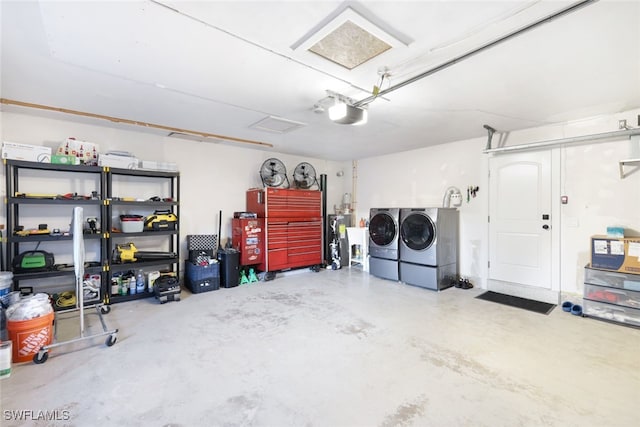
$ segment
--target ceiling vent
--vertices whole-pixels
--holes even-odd
[[[308,49],[310,51],[342,66],[350,70],[377,56],[391,48],[392,46],[350,21],[346,21],[322,39]]]
[[[271,116],[269,116],[249,126],[249,128],[273,133],[278,133],[280,134],[287,133],[307,125],[306,123],[299,122],[282,118]]]
[[[361,5],[348,2],[337,9],[309,31],[291,46],[293,50],[313,53],[350,70],[391,49],[408,46],[413,40],[375,16]]]

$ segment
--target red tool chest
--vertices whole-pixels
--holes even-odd
[[[263,263],[264,259],[264,240],[265,230],[263,218],[233,218],[232,223],[232,244],[234,248],[240,252],[240,266],[246,266],[255,265]]]
[[[259,217],[264,218],[266,227],[265,250],[265,259],[257,268],[262,271],[274,271],[307,266],[318,265],[322,263],[322,214],[321,191],[272,188],[248,190],[246,196],[247,211],[257,213]]]

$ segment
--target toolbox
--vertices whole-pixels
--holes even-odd
[[[261,264],[264,260],[264,218],[251,218],[246,217],[242,218],[233,218],[232,223],[232,244],[234,248],[240,252],[240,265],[245,266]],[[241,213],[246,215],[249,213]]]
[[[155,298],[159,300],[163,304],[170,301],[180,301],[180,294],[181,290],[180,286],[179,281],[175,276],[167,275],[161,275],[154,283],[154,288]]]
[[[219,265],[217,261],[207,265],[197,265],[187,261],[185,263],[185,283],[188,289],[193,293],[200,293],[219,289],[220,280],[219,269]]]

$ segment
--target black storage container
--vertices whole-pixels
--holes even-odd
[[[240,252],[232,248],[227,248],[217,250],[217,256],[220,266],[220,286],[227,288],[238,286],[240,278],[239,277]]]
[[[187,261],[185,271],[185,283],[187,288],[193,293],[200,293],[219,289],[220,282],[219,265],[217,262],[206,265],[197,265]]]

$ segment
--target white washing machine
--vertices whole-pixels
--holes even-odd
[[[369,273],[375,276],[386,279],[399,281],[398,263],[399,253],[398,247],[399,235],[399,208],[370,208],[369,229]]]
[[[458,265],[459,211],[454,208],[402,208],[400,212],[399,269],[399,280],[405,283],[434,290],[446,289],[454,284],[458,277]]]

